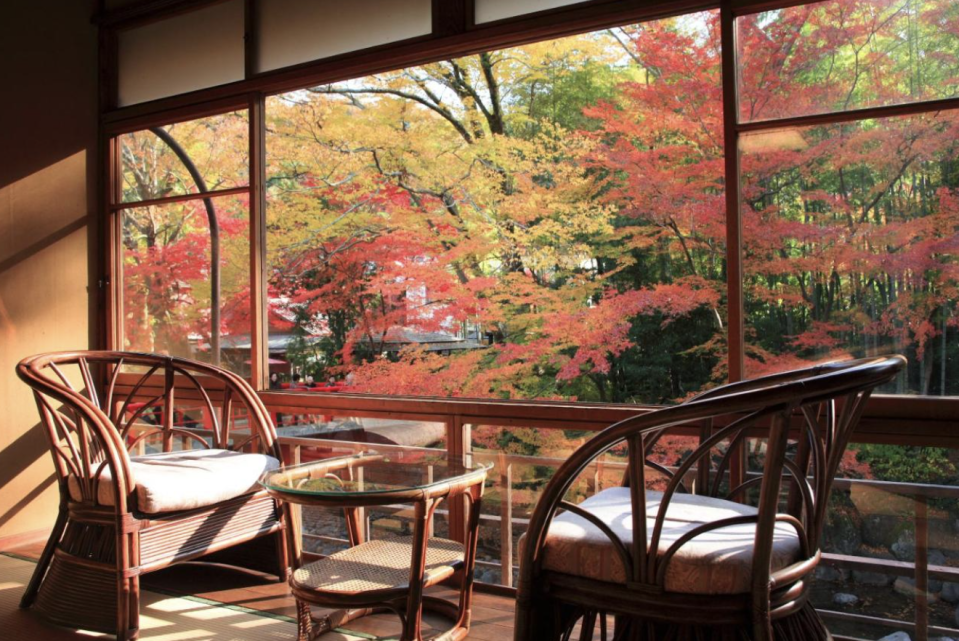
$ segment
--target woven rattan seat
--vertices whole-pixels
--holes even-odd
[[[412,537],[393,537],[364,543],[303,566],[294,572],[293,582],[296,587],[327,592],[353,593],[396,589],[403,590],[408,588],[413,549]],[[442,538],[430,538],[427,547],[424,585],[429,586],[450,576],[464,561],[464,548],[462,544]]]

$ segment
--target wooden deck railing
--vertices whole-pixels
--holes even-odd
[[[470,426],[519,426],[550,430],[561,429],[594,432],[616,421],[653,408],[562,403],[511,402],[449,399],[396,399],[342,395],[304,395],[264,392],[263,397],[271,411],[308,417],[313,415],[384,418],[442,423],[446,430],[442,446],[453,455],[473,454],[495,463],[490,481],[500,490],[500,503],[482,515],[481,526],[499,528],[496,557],[479,560],[477,566],[500,570],[501,582],[496,585],[481,585],[481,589],[505,593],[512,592],[516,534],[526,529],[526,523],[515,492],[518,466],[558,466],[565,459],[472,450]],[[959,637],[959,629],[929,624],[929,580],[959,582],[959,568],[929,564],[929,500],[959,500],[959,487],[838,478],[835,490],[850,490],[857,486],[908,498],[912,502],[915,533],[915,557],[912,562],[828,553],[822,558],[825,566],[911,578],[915,581],[915,617],[911,622],[823,609],[822,613],[825,620],[843,624],[869,625],[908,632],[914,641],[924,641],[937,636]],[[954,422],[937,409],[918,426],[915,420],[906,420],[891,399],[879,399],[878,407],[867,415],[856,434],[856,441],[900,445],[935,445],[959,449],[959,434],[954,431]],[[281,436],[280,441],[288,450],[291,461],[300,460],[304,448],[377,449],[411,449],[404,446],[375,445],[328,439]],[[602,489],[603,475],[614,472],[623,463],[608,459],[585,480],[584,491],[587,495]],[[463,514],[455,505],[437,515],[448,522],[450,537],[462,535]],[[344,543],[331,536],[307,533],[307,539]],[[690,426],[689,435],[699,436],[698,428]],[[398,514],[404,506],[395,506]]]
[[[958,637],[959,629],[929,625],[929,579],[959,583],[959,567],[928,565],[929,535],[928,503],[930,499],[959,499],[959,487],[950,486],[840,478],[834,483],[836,491],[848,491],[857,486],[909,498],[914,502],[915,560],[911,562],[832,553],[824,553],[823,562],[825,566],[911,578],[915,581],[915,620],[906,621],[828,610],[820,610],[826,620],[852,624],[875,625],[908,632],[915,641],[926,641],[932,636]],[[498,526],[499,530],[499,547],[497,560],[479,560],[477,566],[499,569],[501,580],[495,592],[513,589],[514,545],[516,530],[524,530],[529,520],[515,515],[512,497],[514,465],[537,465],[555,468],[565,460],[556,457],[509,454],[502,452],[472,451],[471,456],[494,463],[491,481],[499,487],[500,500],[494,513],[483,513],[480,525]],[[293,460],[300,461],[303,448],[318,448],[357,452],[365,449],[392,450],[429,449],[311,438],[281,438],[281,443],[290,449]],[[601,490],[604,472],[625,470],[625,463],[613,459],[600,463],[585,480],[585,492],[587,496]],[[304,539],[346,544],[345,539],[312,533],[304,533]],[[407,508],[396,505],[392,513],[401,513]],[[449,519],[449,513],[441,510],[437,516]]]

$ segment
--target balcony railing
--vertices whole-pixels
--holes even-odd
[[[917,641],[931,638],[959,636],[958,628],[930,624],[930,601],[934,598],[929,589],[931,581],[959,584],[959,567],[929,564],[929,501],[938,499],[959,500],[959,487],[839,478],[833,487],[837,493],[862,489],[905,498],[914,505],[915,557],[913,562],[870,557],[852,554],[823,553],[823,567],[913,580],[914,620],[903,620],[883,616],[858,614],[820,607],[820,612],[826,621],[844,629],[878,628],[888,631],[903,630]],[[481,517],[481,526],[499,530],[498,547],[489,546],[484,550],[486,558],[478,561],[478,581],[487,588],[499,592],[513,588],[517,534],[525,530],[528,519],[513,514],[514,506],[512,495],[514,465],[558,466],[565,460],[556,457],[507,454],[502,452],[474,451],[472,456],[494,463],[490,484],[499,490],[499,498],[493,510],[486,509]],[[359,452],[373,448],[383,451],[427,449],[322,439],[289,437],[280,439],[296,462],[302,461],[305,450],[324,450],[330,453]],[[604,474],[624,471],[626,466],[621,461],[603,461],[591,469],[584,486],[587,496],[602,489]],[[347,545],[346,539],[315,532],[304,532],[304,541]],[[501,580],[492,585],[483,569],[497,570]],[[396,506],[387,511],[393,516],[405,514],[406,506]],[[894,590],[889,586],[871,586],[869,590]],[[449,513],[441,510],[437,515],[442,519],[449,519]],[[371,514],[366,514],[366,527],[371,530]],[[489,540],[481,538],[481,545]]]
[[[519,537],[525,531],[531,509],[546,479],[565,459],[557,454],[520,454],[474,447],[470,431],[476,426],[528,427],[552,435],[558,430],[575,430],[585,437],[607,425],[648,408],[540,403],[467,401],[452,399],[417,400],[343,396],[263,393],[270,410],[287,416],[285,421],[301,426],[328,425],[347,418],[376,418],[410,422],[411,429],[429,422],[431,433],[441,435],[432,448],[342,439],[344,433],[311,434],[280,437],[288,462],[367,449],[390,451],[441,448],[455,455],[469,454],[494,463],[481,518],[481,546],[476,575],[481,589],[508,594],[513,593]],[[959,636],[959,627],[953,624],[955,604],[937,597],[936,593],[959,598],[959,523],[946,522],[944,504],[959,505],[959,487],[920,483],[841,478],[835,484],[833,498],[872,495],[872,504],[895,504],[890,514],[864,514],[877,522],[865,527],[889,528],[888,534],[903,533],[911,551],[897,558],[885,551],[865,544],[844,552],[830,549],[828,538],[820,575],[813,590],[814,603],[839,639],[877,639],[901,629],[915,641]],[[897,445],[933,444],[956,448],[959,444],[942,426],[953,423],[944,416],[930,416],[923,427],[899,418],[897,412],[880,409],[864,422],[856,440]],[[592,466],[577,488],[581,499],[619,481],[626,464],[611,456]],[[304,528],[304,548],[318,554],[347,544],[345,534],[336,532],[335,515],[324,518],[321,528]],[[363,515],[368,528],[374,535],[383,528],[400,527],[407,514],[407,507],[399,505]],[[463,515],[456,505],[437,513],[437,531],[455,538],[462,533]],[[858,591],[860,608],[832,604],[833,592]],[[841,510],[833,510],[835,519],[847,518]],[[688,435],[697,436],[699,429],[691,425]],[[952,531],[952,542],[942,543]],[[202,422],[194,428],[203,433]]]

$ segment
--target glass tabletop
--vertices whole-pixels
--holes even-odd
[[[358,454],[324,459],[281,468],[265,473],[260,479],[260,484],[270,490],[283,493],[321,497],[332,497],[346,495],[373,495],[424,489],[447,482],[466,479],[474,475],[483,476],[493,464],[476,461],[472,456],[457,457],[441,452],[410,452],[390,453],[371,451]]]

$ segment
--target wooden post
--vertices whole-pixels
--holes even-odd
[[[427,526],[427,539],[433,538],[435,531],[435,511],[430,511]],[[434,465],[429,465],[427,469],[427,483],[432,485],[434,478]]]
[[[915,597],[916,601],[915,614],[915,641],[928,641],[928,519],[928,505],[926,496],[915,496],[915,503]]]
[[[708,456],[703,460],[696,464],[696,478],[694,482],[693,494],[708,494],[710,486],[710,462]],[[712,436],[712,420],[708,419],[704,419],[700,424],[700,445]]]
[[[587,481],[586,496],[592,496],[598,492],[599,484],[599,473],[598,460],[597,464],[593,466],[592,474],[587,475],[586,483]]]
[[[500,452],[498,456],[498,462],[501,490],[500,514],[501,574],[501,584],[511,588],[513,584],[513,533],[512,510],[512,472],[511,463],[507,462],[505,453]]]
[[[298,504],[291,504],[292,508],[290,512],[292,522],[287,526],[292,528],[293,536],[299,536],[301,540],[298,545],[303,547],[302,536],[303,529],[302,525],[303,521],[302,516],[302,505]],[[293,464],[298,466],[301,462],[301,445],[297,444],[293,446]],[[294,552],[291,549],[291,554]]]
[[[174,371],[172,367],[172,363],[168,360],[165,365],[164,372],[164,381],[165,395],[163,404],[162,425],[162,452],[168,452],[172,451],[175,404],[175,396]]]
[[[470,442],[470,426],[462,421],[461,417],[453,415],[446,422],[447,434],[447,454],[452,457],[462,457],[471,451]],[[463,502],[467,499],[463,498],[459,500],[454,500],[449,503],[449,535],[452,540],[466,544],[466,512]]]
[[[354,535],[355,541],[355,545],[361,544],[370,539],[370,525],[367,510],[363,507],[356,507],[354,513],[354,517],[356,530]],[[356,478],[358,491],[363,492],[365,489],[365,479],[364,468],[361,464],[356,467]]]

